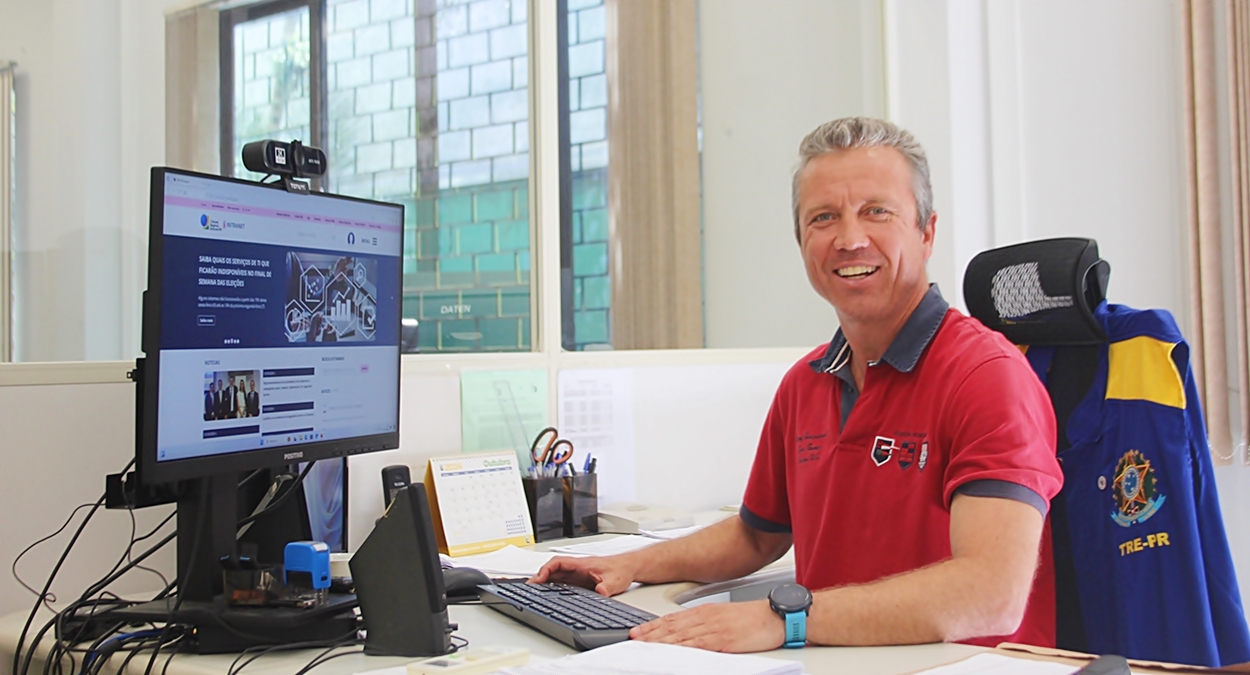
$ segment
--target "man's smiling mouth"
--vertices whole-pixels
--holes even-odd
[[[873,266],[851,266],[842,268],[835,269],[835,274],[842,278],[857,279],[866,277],[876,272],[880,268]]]

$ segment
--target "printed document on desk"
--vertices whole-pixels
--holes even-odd
[[[994,653],[982,653],[955,663],[923,671],[915,675],[1069,675],[1080,670],[1080,666],[1012,657]]]
[[[680,646],[629,640],[544,663],[506,669],[498,672],[509,675],[701,675],[709,673],[720,675],[800,675],[803,669],[800,662],[753,655],[727,654]]]

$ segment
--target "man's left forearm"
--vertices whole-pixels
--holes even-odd
[[[1035,573],[1043,520],[1035,508],[1020,502],[996,498],[957,497],[952,507],[952,558],[934,565],[867,584],[816,591],[806,634],[811,643],[831,645],[874,645],[927,643],[1015,633],[1022,620]]]

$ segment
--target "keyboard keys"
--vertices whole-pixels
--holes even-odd
[[[482,597],[484,602],[498,611],[508,614],[553,637],[579,649],[591,648],[628,639],[628,629],[656,618],[651,614],[610,598],[603,597],[591,590],[565,584],[538,584],[514,583],[483,587]]]

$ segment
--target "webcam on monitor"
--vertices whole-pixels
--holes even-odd
[[[316,178],[324,175],[327,170],[327,159],[325,153],[320,149],[302,144],[298,139],[288,143],[274,140],[263,140],[245,144],[242,149],[242,158],[245,168],[251,171],[280,176],[282,185],[289,191],[298,192],[308,192],[307,183],[292,179],[307,178]]]

